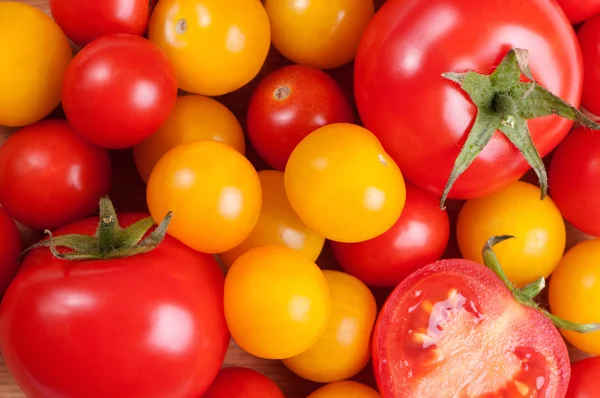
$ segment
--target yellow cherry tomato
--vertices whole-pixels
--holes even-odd
[[[322,336],[311,348],[296,356],[283,360],[284,365],[302,378],[321,383],[327,383],[344,380],[353,377],[365,367],[370,357],[370,337],[377,313],[376,301],[368,287],[356,277],[337,271],[327,270],[323,272],[327,280],[331,296],[331,315],[326,329]]]
[[[156,6],[149,24],[149,39],[163,49],[173,64],[177,75],[179,88],[188,92],[210,96],[222,95],[236,90],[252,80],[260,70],[267,56],[270,45],[270,29],[268,17],[260,1],[256,0],[160,0]]]
[[[352,381],[340,381],[323,386],[308,396],[308,398],[381,398],[381,395],[377,391],[372,388],[360,383]]]
[[[339,67],[352,61],[356,54],[360,40],[369,22],[374,14],[374,0],[265,0],[265,7],[270,20],[273,45],[287,58],[297,63],[324,69]]]
[[[223,142],[231,146],[243,155],[245,154],[245,141],[242,129],[234,114],[225,106],[212,98],[196,95],[187,95],[178,97],[174,108],[169,117],[155,133],[134,148],[133,152],[136,165],[142,179],[147,182],[153,168],[160,158],[169,150],[180,144],[197,140],[214,140]]]
[[[327,282],[323,273],[316,264],[294,250],[286,247],[273,245],[255,248],[247,252],[237,259],[229,270],[225,283],[224,304],[226,320],[233,339],[243,350],[257,357],[269,359],[283,359],[297,355],[311,347],[320,337],[324,331],[330,315],[330,294]]]
[[[292,207],[309,228],[330,240],[344,242],[357,242],[371,239],[387,231],[398,219],[404,207],[406,190],[403,177],[397,165],[384,150],[381,144],[373,134],[360,126],[344,123],[336,123],[319,128],[303,139],[294,150],[288,161],[285,171],[285,181],[286,191]]]
[[[228,252],[222,253],[220,257],[227,266],[231,266],[236,259],[244,253],[253,248],[268,245],[279,245],[288,247],[297,251],[312,261],[316,261],[323,248],[325,239],[308,228],[295,213],[288,201],[285,190],[283,172],[274,170],[266,170],[258,172],[263,196],[261,214],[253,231],[243,243]]]
[[[498,192],[486,197],[467,201],[459,214],[457,225],[457,237],[460,250],[464,258],[483,263],[481,252],[488,238],[497,235],[512,235],[516,239],[509,239],[494,246],[494,250],[508,278],[518,286],[523,286],[541,277],[548,277],[558,264],[564,252],[566,241],[566,230],[562,216],[550,197],[540,200],[539,188],[526,182],[518,181]]]
[[[59,105],[64,73],[73,56],[69,42],[59,26],[54,21],[38,8],[19,2],[0,2],[0,125],[15,127],[25,126],[40,120],[49,114]]]
[[[181,144],[172,149],[161,158],[152,171],[147,188],[147,205],[152,216],[158,223],[170,210],[174,214],[168,229],[168,233],[195,250],[206,253],[218,253],[229,250],[244,241],[253,229],[259,217],[262,197],[260,183],[257,173],[249,161],[232,147],[218,141],[206,140]]]
[[[600,239],[595,239],[577,244],[567,252],[550,278],[549,291],[549,304],[553,314],[570,321],[580,323],[600,323]],[[593,355],[600,355],[600,331],[583,334],[565,330],[560,330],[565,338],[574,346]]]

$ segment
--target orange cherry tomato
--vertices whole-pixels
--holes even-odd
[[[340,381],[323,386],[308,396],[308,398],[381,398],[381,395],[375,390],[363,384],[352,381]]]

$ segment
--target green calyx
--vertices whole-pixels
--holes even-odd
[[[485,265],[490,269],[504,282],[518,302],[539,311],[551,320],[557,328],[573,331],[580,333],[587,333],[600,330],[600,323],[582,324],[571,322],[554,315],[539,306],[534,300],[541,292],[545,287],[545,278],[541,277],[535,281],[521,288],[517,288],[507,277],[502,269],[496,256],[492,249],[493,246],[506,240],[514,238],[515,236],[503,235],[501,236],[495,236],[489,239],[484,246],[482,253]]]
[[[527,49],[511,49],[494,72],[490,76],[471,71],[464,73],[447,72],[442,74],[443,77],[460,85],[461,89],[467,93],[477,108],[477,115],[467,139],[456,160],[452,171],[443,193],[440,205],[443,210],[447,197],[452,187],[461,174],[466,170],[491,139],[495,132],[499,131],[506,136],[515,147],[520,150],[524,157],[537,174],[540,183],[542,200],[547,194],[548,185],[546,169],[532,140],[526,120],[549,115],[557,115],[567,119],[577,121],[584,126],[594,129],[600,129],[600,124],[593,122],[577,109],[535,82],[529,68]],[[521,74],[528,78],[528,82],[521,82]]]
[[[100,213],[99,222],[96,232],[93,236],[81,234],[71,234],[54,237],[50,231],[44,231],[49,235],[49,239],[40,242],[26,249],[21,255],[21,260],[30,250],[41,247],[48,247],[56,258],[67,260],[97,260],[123,258],[149,252],[157,247],[166,236],[168,225],[172,217],[172,212],[168,213],[159,225],[146,237],[147,232],[156,225],[152,217],[145,218],[123,229],[119,224],[116,212],[112,203],[108,197],[101,197],[100,202]],[[57,250],[58,246],[71,249],[63,254]]]

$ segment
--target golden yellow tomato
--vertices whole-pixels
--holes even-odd
[[[374,4],[372,0],[265,0],[265,7],[270,20],[273,45],[286,57],[296,63],[325,69],[338,67],[352,61],[356,54],[360,40],[369,22],[374,14]]]
[[[281,246],[263,246],[248,251],[236,260],[226,276],[224,302],[226,320],[233,339],[242,349],[255,356],[268,359],[282,359],[297,355],[309,348],[318,340],[324,331],[329,318],[331,301],[328,285],[324,275],[317,265],[293,249]]]
[[[338,382],[332,383],[318,389],[308,396],[308,398],[381,398],[381,395],[375,390],[363,384],[352,381],[342,381]]]
[[[142,179],[147,182],[153,168],[160,158],[169,150],[180,144],[197,140],[217,140],[231,146],[243,155],[245,154],[245,141],[242,129],[234,114],[225,106],[212,98],[196,95],[178,96],[174,109],[165,123],[151,136],[135,147],[133,151],[136,165]]]
[[[59,105],[64,73],[73,55],[67,38],[57,24],[39,9],[21,2],[0,2],[0,125],[16,127],[28,125],[40,120],[49,114]]]
[[[175,67],[179,86],[183,90],[193,93],[211,96],[221,95],[237,90],[255,77],[263,65],[270,47],[270,29],[268,17],[260,1],[256,0],[160,0],[156,6],[149,24],[149,39],[163,49]]]
[[[457,226],[457,235],[459,247],[464,258],[483,263],[481,252],[484,245],[489,238],[496,235],[513,235],[516,239],[509,239],[494,246],[494,250],[508,278],[518,286],[523,286],[541,277],[548,277],[558,264],[564,252],[566,241],[566,231],[562,216],[550,197],[540,200],[539,188],[525,182],[519,181],[488,197],[468,200],[459,214]]]
[[[596,239],[577,244],[567,252],[552,275],[549,286],[549,304],[553,314],[570,321],[580,323],[600,323],[600,240]],[[595,332],[582,334],[571,331],[561,330],[565,338],[574,346],[593,355],[600,355],[600,332]]]
[[[152,171],[147,188],[147,201],[149,210],[153,218],[158,222],[171,210],[174,214],[169,226],[168,233],[195,250],[206,253],[218,253],[229,250],[244,241],[253,229],[259,217],[262,197],[260,183],[257,173],[249,161],[232,147],[218,141],[206,140],[181,144],[172,149],[161,158]]]
[[[296,356],[283,360],[284,365],[302,378],[321,383],[327,383],[344,380],[353,377],[365,367],[370,357],[370,337],[377,313],[377,308],[375,299],[367,286],[356,277],[337,271],[327,270],[323,272],[327,280],[331,296],[331,315],[326,329],[322,336],[311,348]]]
[[[290,156],[285,171],[285,181],[286,191],[292,207],[309,228],[330,240],[344,242],[358,242],[374,238],[387,230],[398,220],[405,203],[406,191],[403,176],[395,162],[391,159],[375,136],[367,130],[359,126],[345,123],[326,125],[316,130],[303,139]]]
[[[243,243],[228,252],[222,253],[220,257],[227,266],[231,266],[236,259],[244,253],[253,248],[268,245],[279,245],[288,247],[297,251],[312,261],[316,261],[324,245],[325,239],[307,227],[296,214],[289,203],[285,190],[283,172],[274,170],[265,170],[258,173],[260,179],[263,196],[261,214],[253,231]]]

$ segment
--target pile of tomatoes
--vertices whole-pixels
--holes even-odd
[[[235,398],[300,396],[293,386],[282,387],[255,369],[222,366],[231,341],[253,357],[282,363],[290,372],[311,382],[310,398],[360,397],[589,397],[600,387],[600,243],[600,125],[593,121],[600,112],[600,1],[554,0],[330,0],[49,0],[49,14],[23,1],[0,1],[0,126],[5,126],[0,152],[0,351],[19,388],[29,397],[210,397]],[[572,246],[565,221],[590,239]],[[566,344],[592,357],[572,364]]]

